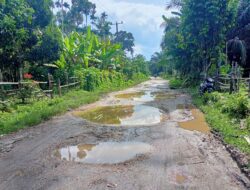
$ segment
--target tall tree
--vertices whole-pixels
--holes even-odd
[[[87,0],[72,0],[72,8],[71,10],[73,15],[78,15],[79,18],[81,14],[82,15],[84,15],[85,19],[85,26],[89,25],[88,24],[88,18],[94,19],[95,17],[96,9],[96,5],[93,3]],[[82,19],[83,21],[83,18]]]
[[[106,13],[107,12],[105,12],[101,13],[101,16],[96,19],[96,22],[92,23],[95,25],[96,29],[96,33],[104,40],[108,38],[112,35],[111,31],[111,27],[112,23],[111,22],[107,20],[108,16]]]
[[[23,63],[26,58],[30,48],[36,43],[36,39],[32,39],[33,35],[31,35],[34,31],[29,30],[32,28],[32,21],[34,10],[28,5],[26,1],[22,0],[8,0],[4,4],[0,4],[0,61],[0,69],[7,71],[8,69],[13,72],[5,73],[13,76],[11,77],[16,79],[18,74],[17,70]]]
[[[33,17],[33,21],[32,23],[34,27],[40,26],[38,27],[43,28],[44,28],[48,25],[49,25],[51,21],[53,16],[53,11],[52,13],[51,8],[53,5],[53,1],[51,0],[35,0],[37,1],[31,0],[27,0],[27,2],[32,9],[33,7],[34,12]]]
[[[248,77],[250,73],[250,0],[240,0],[240,2],[238,8],[238,12],[236,21],[236,25],[233,30],[230,31],[228,37],[229,40],[234,38],[239,36],[240,40],[243,40],[245,44],[247,52],[247,55],[246,64],[244,65],[245,71],[244,73],[246,77]]]
[[[65,23],[65,19],[67,14],[67,9],[70,9],[70,5],[66,2],[64,1],[66,0],[56,0],[55,5],[59,10],[56,15],[56,19],[58,24],[61,26],[62,32],[64,32]]]
[[[229,28],[227,27],[231,26],[230,19],[229,19],[231,11],[229,11],[229,0],[219,0],[221,1],[213,0],[208,1],[204,0],[185,0],[181,10],[182,16],[182,22],[181,24],[184,41],[188,55],[187,59],[190,63],[186,63],[189,68],[189,73],[194,73],[194,72],[198,74],[202,72],[206,75],[212,64],[216,65],[218,61],[225,46],[226,36],[226,32]]]
[[[116,35],[115,33],[115,37],[113,41],[116,43],[118,43],[122,44],[122,49],[131,53],[131,56],[134,52],[133,46],[134,48],[135,44],[134,46],[134,40],[135,40],[132,33],[124,31],[119,31]]]

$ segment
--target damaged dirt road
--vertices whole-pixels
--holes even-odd
[[[0,190],[28,190],[32,189],[65,190],[103,190],[107,189],[126,190],[161,190],[184,189],[221,190],[248,189],[244,185],[249,185],[249,180],[243,175],[222,144],[212,136],[201,112],[191,105],[191,97],[178,91],[169,90],[167,81],[160,79],[153,79],[125,91],[112,93],[98,102],[85,106],[32,128],[27,129],[14,134],[1,137],[0,142]]]

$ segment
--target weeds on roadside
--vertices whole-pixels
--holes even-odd
[[[242,92],[235,94],[224,93],[214,92],[210,94],[206,94],[202,97],[196,95],[197,89],[192,89],[191,93],[193,96],[193,100],[196,105],[205,113],[206,119],[212,129],[220,133],[222,136],[225,142],[234,146],[241,150],[241,151],[250,155],[250,147],[248,143],[243,137],[250,135],[250,101],[246,94]]]

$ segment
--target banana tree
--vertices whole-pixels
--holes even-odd
[[[100,60],[102,60],[101,68],[104,69],[110,68],[111,66],[115,68],[115,65],[119,64],[119,61],[122,55],[122,48],[120,44],[112,44],[110,39],[108,39],[103,41],[102,40],[101,47],[101,51],[99,52],[99,56]]]
[[[83,35],[76,32],[72,32],[69,36],[69,37],[64,38],[64,53],[63,51],[64,58],[71,67],[72,63],[74,65],[79,65],[79,64],[86,68],[89,66],[89,62],[95,62],[99,63],[102,62],[98,59],[96,57],[100,48],[100,44],[97,36],[92,32],[91,31],[90,27],[88,27],[87,30],[86,34]]]

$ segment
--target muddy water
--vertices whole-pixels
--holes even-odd
[[[75,116],[81,117],[89,121],[96,123],[102,124],[121,125],[133,126],[140,125],[148,125],[157,124],[161,122],[162,118],[162,114],[158,108],[142,105],[131,105],[127,106],[113,106],[99,107],[88,111],[80,112],[79,111],[74,113]]]
[[[145,94],[140,97],[138,97],[134,98],[134,101],[143,102],[150,102],[155,100],[155,96],[153,95],[151,91],[147,91],[144,93]]]
[[[192,120],[183,122],[179,122],[178,124],[181,128],[193,131],[198,131],[206,134],[210,132],[210,129],[205,119],[205,117],[203,113],[198,109],[191,105],[178,105],[177,108],[182,110],[187,109],[191,111],[192,115],[195,118]]]
[[[144,93],[146,92],[132,92],[134,93],[129,93],[119,94],[115,96],[116,98],[123,99],[131,99],[140,97],[146,94]]]
[[[153,93],[150,91],[146,91],[144,92],[139,92],[131,93],[119,94],[115,96],[116,98],[123,99],[128,99],[140,102],[149,102],[154,100],[155,98],[155,96],[151,94]]]
[[[177,96],[177,94],[170,93],[166,92],[156,92],[152,94],[154,95],[156,100],[160,100],[171,99],[175,99]]]
[[[115,142],[104,142],[106,143],[101,143],[97,145],[93,145],[89,144],[86,145],[82,144],[75,146],[71,146],[65,147],[60,149],[55,152],[55,156],[60,160],[76,162],[92,164],[114,164],[121,163],[134,158],[138,155],[149,153],[152,148],[151,145],[145,143],[137,142],[123,142],[119,143]]]
[[[183,183],[187,180],[187,177],[183,175],[177,174],[176,177],[176,181],[178,184],[182,184]]]

